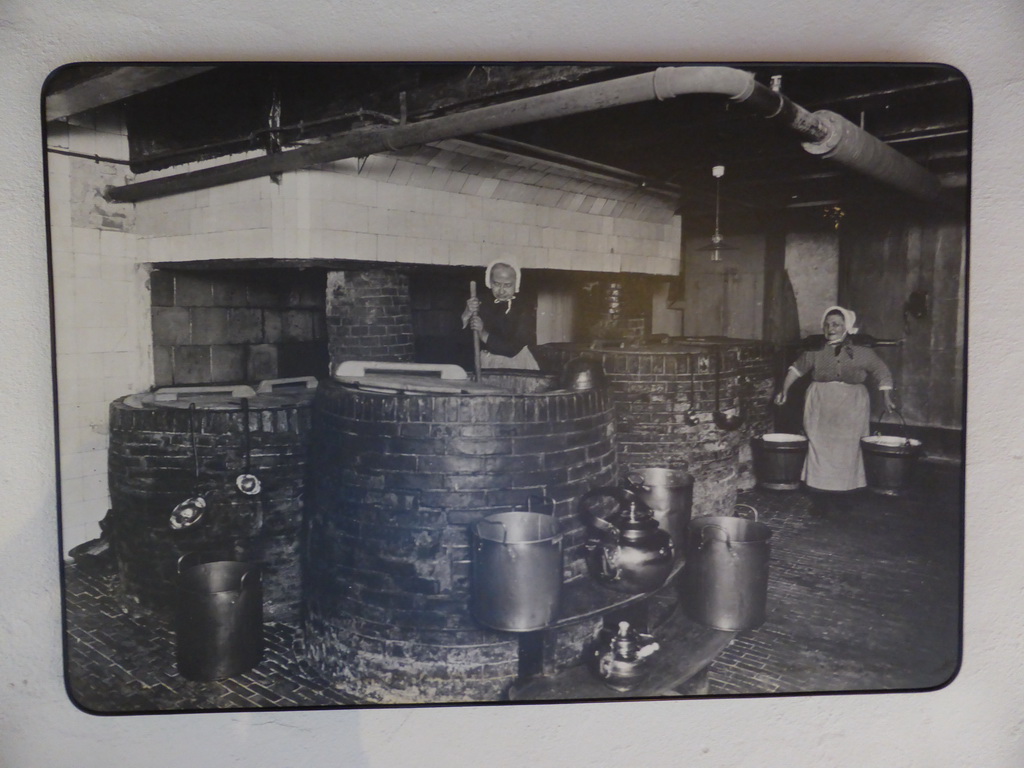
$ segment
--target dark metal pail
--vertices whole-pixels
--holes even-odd
[[[755,510],[755,520],[723,516],[707,516],[694,519],[690,522],[686,562],[683,572],[683,603],[686,614],[694,621],[720,630],[741,631],[755,628],[765,621],[766,611],[771,529],[757,520]]]
[[[247,671],[261,660],[263,649],[262,583],[259,567],[252,563],[228,560],[216,560],[187,566],[187,560],[196,557],[188,553],[178,560],[179,588],[176,622],[178,672],[185,678],[208,681],[228,677]]]
[[[551,624],[557,617],[562,585],[562,536],[553,517],[539,513],[514,511],[490,515],[475,523],[472,568],[471,610],[475,618],[486,626],[503,631],[524,632],[538,630]]]
[[[922,452],[922,444],[919,440],[906,438],[906,424],[899,410],[892,411],[900,420],[902,434],[898,436],[884,435],[877,432],[872,436],[861,438],[860,443],[868,489],[881,495],[898,496],[902,494],[908,489],[917,460]],[[885,412],[879,418],[880,424],[885,416]]]
[[[918,440],[892,436],[876,435],[860,439],[867,483],[870,490],[881,495],[898,496],[905,492],[909,485],[916,460],[921,453],[922,445]]]
[[[771,490],[795,490],[800,487],[802,473],[808,449],[808,439],[802,435],[782,433],[768,433],[755,438],[752,443],[755,475],[759,487]]]

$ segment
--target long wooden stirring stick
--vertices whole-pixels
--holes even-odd
[[[481,347],[480,334],[478,330],[474,329],[473,333],[474,345],[474,367],[475,365],[474,379],[479,383],[481,372]],[[477,298],[476,285],[476,281],[470,281],[470,294],[473,299]]]

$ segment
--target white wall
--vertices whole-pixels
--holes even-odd
[[[283,766],[512,766],[529,765],[846,766],[1017,768],[1023,759],[1024,636],[1017,607],[1024,582],[1024,518],[1019,511],[1022,474],[1017,419],[1007,417],[1007,399],[1024,376],[1024,357],[1013,354],[1020,292],[1019,243],[1024,240],[1021,138],[1024,7],[1016,0],[971,4],[955,0],[752,3],[742,0],[692,5],[615,1],[525,0],[515,4],[352,1],[335,5],[299,0],[288,2],[167,3],[162,0],[80,0],[51,3],[9,0],[0,12],[0,65],[4,73],[4,169],[0,176],[3,360],[0,473],[5,502],[0,519],[0,681],[0,763],[11,768],[210,765]],[[966,650],[961,674],[950,687],[933,693],[571,705],[96,717],[76,711],[63,692],[48,303],[38,108],[40,83],[53,67],[75,60],[139,60],[151,58],[512,59],[942,61],[962,68],[974,88],[976,129],[971,247],[970,360],[965,624]]]
[[[59,409],[62,518],[64,551],[100,535],[99,523],[109,507],[107,479],[108,409],[112,399],[147,388],[152,382],[152,357],[147,267],[137,258],[133,208],[109,206],[97,195],[106,183],[122,183],[125,171],[123,166],[50,152],[48,169],[55,326],[55,358]],[[128,143],[118,120],[76,120],[55,132],[48,144],[57,149],[109,158],[125,158]]]

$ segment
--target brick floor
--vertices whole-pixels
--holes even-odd
[[[957,668],[960,648],[960,617],[962,530],[962,501],[959,466],[921,463],[916,484],[904,499],[860,492],[850,511],[822,519],[809,516],[809,500],[801,493],[754,491],[741,495],[740,501],[754,506],[772,531],[767,620],[760,628],[741,633],[708,670],[711,694],[785,693],[847,691],[918,690],[946,684]]]
[[[144,611],[125,612],[116,597],[117,577],[111,570],[70,564],[65,566],[66,648],[66,678],[70,696],[81,708],[98,713],[125,713],[227,709],[333,707],[350,705],[356,702],[337,691],[304,665],[301,635],[293,626],[270,622],[264,624],[264,650],[262,660],[250,671],[224,680],[207,682],[188,680],[178,675],[175,659],[175,636],[171,623],[163,617]]]
[[[809,500],[800,492],[749,491],[738,500],[754,507],[772,531],[767,621],[759,628],[741,633],[708,669],[708,691],[711,695],[912,690],[942,685],[953,675],[959,656],[962,502],[959,466],[922,462],[917,483],[907,497],[897,499],[861,492],[850,511],[822,519],[809,516]],[[84,709],[99,713],[120,713],[349,706],[359,704],[330,686],[305,665],[299,629],[282,623],[266,623],[263,660],[248,672],[223,681],[201,682],[181,678],[175,666],[175,637],[169,622],[148,612],[125,612],[117,596],[117,575],[100,563],[65,564],[66,662],[69,695]]]

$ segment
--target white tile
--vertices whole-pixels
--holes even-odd
[[[498,186],[499,180],[489,178],[482,181],[477,193],[478,196],[488,198],[492,195]]]
[[[378,235],[355,232],[338,232],[339,244],[342,253],[346,254],[346,258],[375,261],[378,257]]]
[[[70,252],[73,246],[72,231],[72,227],[63,225],[52,225],[49,230],[50,234],[51,247],[54,252]]]
[[[273,257],[273,239],[270,232],[265,227],[256,229],[249,229],[236,233],[237,247],[241,258],[252,259],[268,259]]]
[[[369,215],[370,209],[366,206],[347,203],[333,202],[325,211],[325,226],[330,229],[344,230],[362,233],[370,232]]]
[[[133,236],[125,233],[107,230],[101,230],[99,235],[100,239],[99,248],[99,252],[105,257],[110,257],[116,259],[125,259],[127,254],[127,243]]]
[[[71,235],[72,237],[72,247],[76,254],[100,254],[100,241],[99,230],[91,228],[73,227]]]
[[[74,255],[74,272],[76,280],[80,281],[77,288],[80,291],[85,284],[90,286],[90,291],[94,289],[91,286],[101,286],[101,256],[97,253],[79,252]]]
[[[299,229],[296,234],[296,246],[295,257],[304,259],[310,257],[310,231],[308,227]]]
[[[483,263],[482,248],[480,244],[476,242],[458,241],[449,244],[449,260],[452,265],[479,265]]]
[[[283,217],[282,226],[286,229],[298,229],[299,225],[299,205],[297,199],[291,198],[285,198],[282,202]]]

